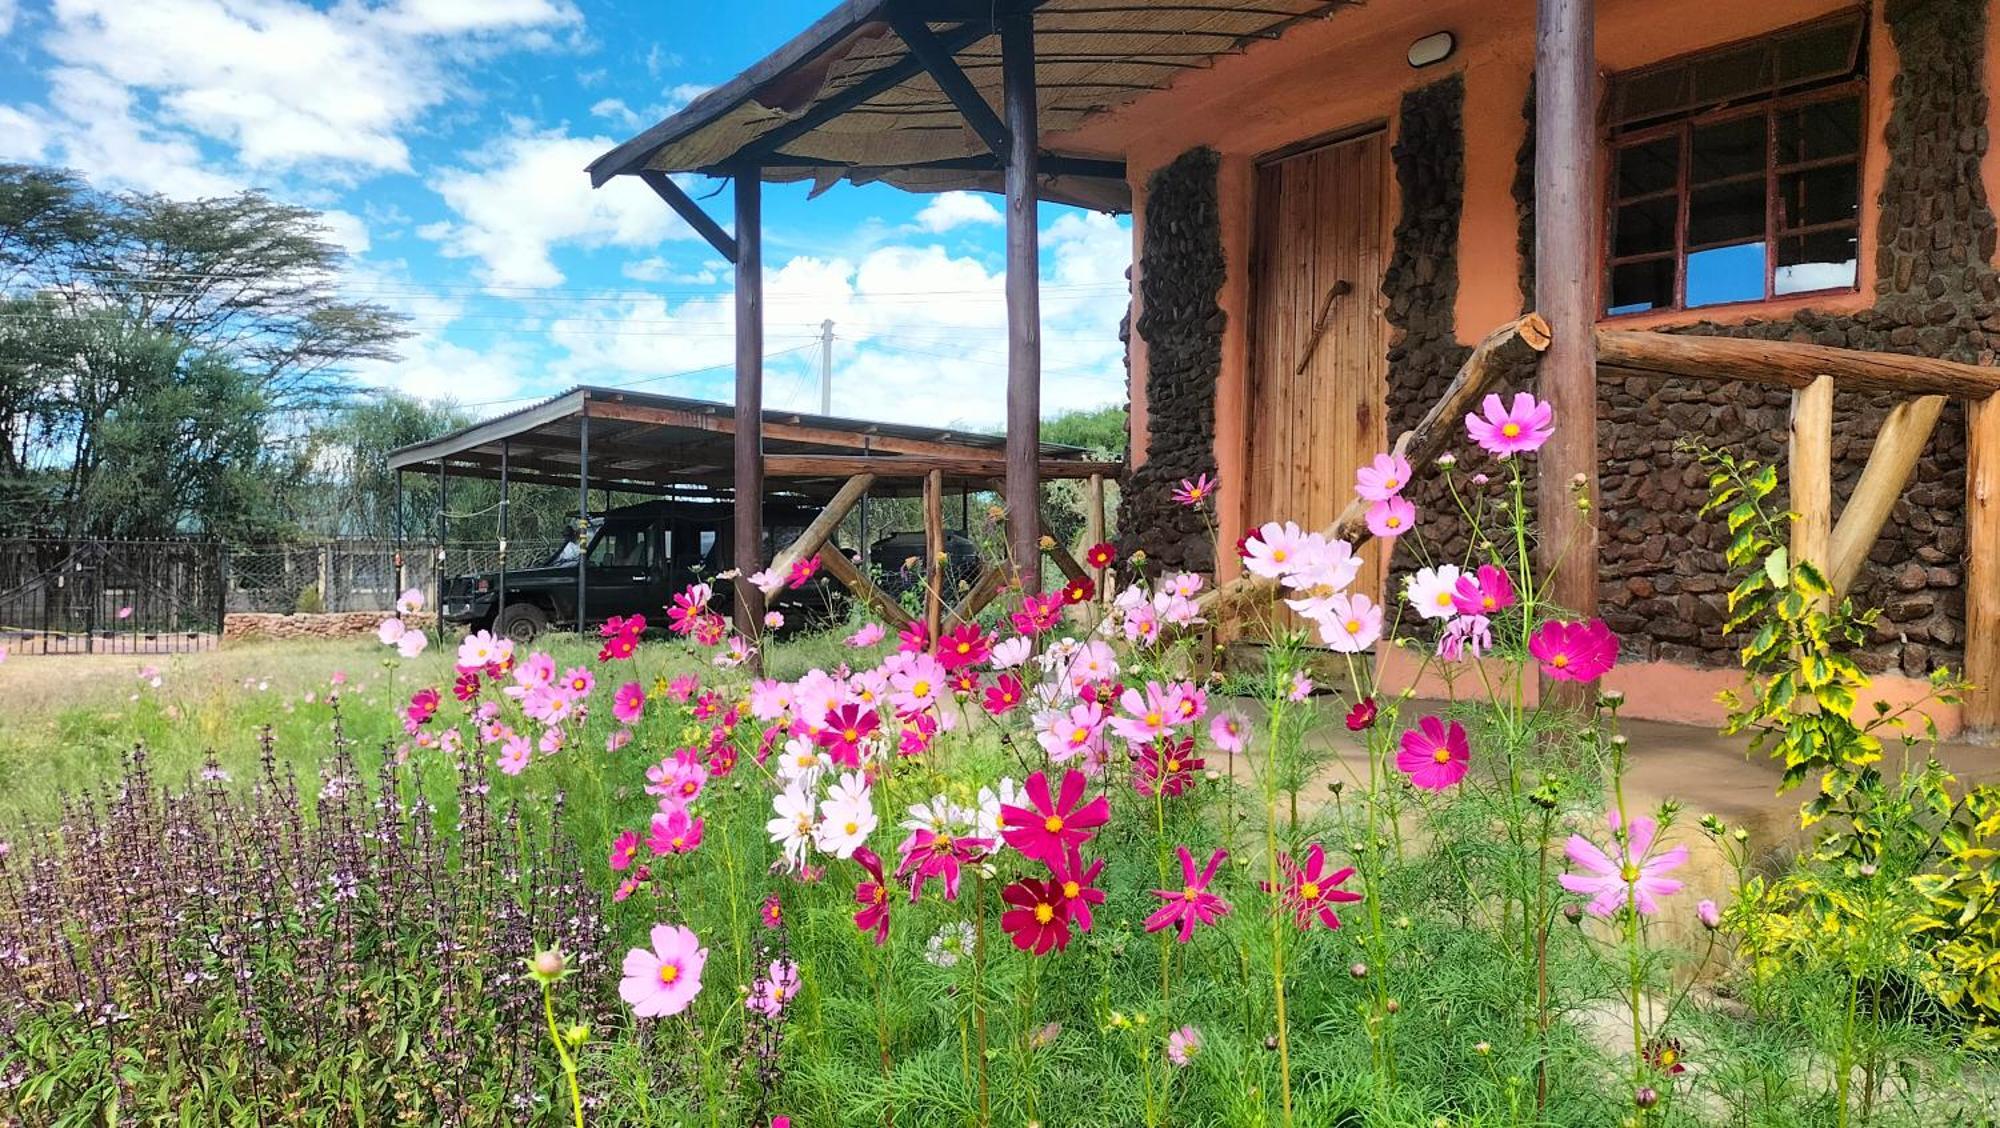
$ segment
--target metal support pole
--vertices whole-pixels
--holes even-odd
[[[734,520],[734,564],[739,577],[736,583],[735,619],[737,632],[754,641],[760,635],[764,595],[746,578],[763,567],[762,510],[764,483],[762,416],[763,370],[763,310],[761,244],[761,179],[758,167],[737,168],[734,181],[736,261],[735,281]]]
[[[832,365],[834,337],[833,332],[834,322],[831,318],[822,322],[821,356],[820,414],[831,415],[832,409]]]
[[[497,636],[501,631],[506,608],[507,576],[507,557],[511,530],[510,517],[510,440],[503,439],[500,473],[500,494],[498,506],[498,529],[499,551],[495,614],[493,628]]]
[[[1039,404],[1041,357],[1039,310],[1038,202],[1037,164],[1039,139],[1036,98],[1034,29],[1031,13],[1005,15],[1000,22],[1004,114],[1010,140],[1005,165],[1006,214],[1006,269],[1005,288],[1008,328],[1008,364],[1005,490],[1011,553],[1024,592],[1040,592],[1039,505]]]
[[[439,459],[437,519],[438,549],[433,565],[433,581],[436,627],[439,644],[445,641],[444,630],[443,589],[448,536],[446,495],[447,491],[446,459],[441,455]]]
[[[393,586],[398,594],[405,589],[404,552],[404,472],[400,468],[395,472],[393,502],[392,527],[393,557]]]
[[[589,546],[589,441],[590,425],[589,402],[586,398],[582,405],[579,427],[579,522],[577,535],[579,551],[576,563],[576,632],[582,636],[587,630],[587,602],[586,559]]]

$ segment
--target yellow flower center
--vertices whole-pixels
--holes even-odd
[[[672,840],[671,844],[674,848],[678,849],[685,846],[685,836],[677,835]]]
[[[1434,761],[1439,764],[1444,764],[1449,762],[1451,758],[1448,748],[1440,747],[1433,754]]]
[[[1358,634],[1362,627],[1361,622],[1357,619],[1349,618],[1344,625],[1346,631],[1351,634]]]
[[[1178,773],[1181,769],[1181,762],[1176,758],[1170,758],[1165,765],[1169,773]]]
[[[1569,657],[1565,654],[1559,653],[1550,658],[1550,664],[1558,669],[1565,668],[1569,662]]]
[[[1054,907],[1046,903],[1038,903],[1034,909],[1035,920],[1040,924],[1047,924],[1052,921],[1054,914]]]
[[[844,832],[850,836],[855,834],[858,829],[858,824],[854,821],[850,820],[844,824]]]
[[[1390,490],[1394,490],[1399,488],[1400,483],[1395,477],[1391,476],[1384,479],[1382,483],[1383,488]]]
[[[962,654],[968,654],[971,650],[971,645],[967,642],[961,641],[956,648],[957,653]]]
[[[1146,714],[1144,719],[1146,724],[1151,727],[1157,727],[1161,725],[1163,721],[1162,715],[1157,710]]]
[[[1390,528],[1399,528],[1402,522],[1399,516],[1391,514],[1385,518],[1385,525]]]
[[[1452,602],[1452,596],[1450,592],[1444,591],[1440,591],[1436,598],[1437,605],[1441,607],[1450,606]]]
[[[931,691],[931,684],[926,680],[919,680],[912,684],[912,696],[921,697],[928,696]]]
[[[1320,887],[1317,882],[1307,881],[1302,884],[1299,891],[1302,899],[1309,901],[1317,899],[1320,895]]]
[[[853,743],[858,741],[859,734],[857,729],[851,727],[844,730],[842,734],[844,740],[849,743]]]
[[[1511,438],[1518,437],[1521,432],[1521,428],[1518,423],[1508,422],[1501,427],[1501,433],[1506,437]]]
[[[1281,563],[1288,559],[1288,551],[1282,548],[1273,549],[1272,556],[1273,561]]]
[[[1197,900],[1202,890],[1196,886],[1191,885],[1184,888],[1183,897],[1184,901],[1191,902]]]
[[[1638,867],[1628,862],[1621,867],[1620,873],[1621,879],[1628,883],[1636,882],[1641,876],[1641,872]]]
[[[676,982],[680,976],[681,971],[677,964],[663,963],[660,967],[658,975],[662,985],[670,985]]]
[[[1482,595],[1482,610],[1496,610],[1496,600],[1490,595]]]
[[[1080,890],[1080,884],[1074,880],[1064,882],[1062,888],[1065,897],[1074,899],[1079,896]]]
[[[1078,726],[1073,731],[1070,740],[1072,744],[1081,744],[1086,743],[1090,735],[1088,727]]]
[[[1060,833],[1064,827],[1063,821],[1059,816],[1051,815],[1045,819],[1044,824],[1045,830],[1049,833]]]
[[[879,904],[883,903],[886,898],[886,888],[880,885],[876,885],[871,896],[874,903]]]

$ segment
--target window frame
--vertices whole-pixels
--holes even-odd
[[[1871,134],[1866,73],[1836,82],[1728,105],[1640,128],[1607,132],[1603,138],[1604,176],[1598,319],[1612,320],[1721,309],[1796,299],[1855,293],[1861,289],[1862,222],[1867,204],[1867,155]],[[1764,179],[1764,282],[1762,296],[1690,307],[1685,300],[1689,255],[1705,250],[1750,243],[1725,241],[1692,248],[1687,242],[1691,189],[1692,139],[1696,129],[1751,117],[1765,118],[1764,170],[1705,182],[1702,187],[1744,182],[1760,175]],[[1779,248],[1785,239],[1852,227],[1856,238],[1855,279],[1848,285],[1778,293],[1775,286]],[[1779,115],[1810,105],[1851,99],[1857,104],[1860,129],[1854,154],[1781,163],[1777,152]],[[1856,169],[1856,212],[1853,218],[1782,227],[1780,183],[1784,175],[1850,164]],[[1619,207],[1672,197],[1676,200],[1673,246],[1667,250],[1620,256],[1615,255],[1616,220]],[[1676,136],[1680,142],[1674,186],[1626,198],[1619,198],[1615,165],[1621,150]],[[1639,310],[1612,312],[1612,278],[1617,266],[1670,258],[1674,261],[1672,303]]]

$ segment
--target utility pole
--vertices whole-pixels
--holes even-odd
[[[822,415],[831,415],[833,336],[834,320],[827,319],[822,322],[821,353],[820,411]]]

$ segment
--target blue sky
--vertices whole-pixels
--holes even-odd
[[[600,152],[741,70],[820,16],[833,0],[676,0],[648,4],[549,0],[0,0],[0,159],[68,165],[103,186],[191,197],[255,188],[326,212],[329,235],[351,251],[352,293],[407,312],[416,332],[401,362],[358,370],[364,382],[498,413],[580,381],[726,399],[732,345],[727,266],[642,185],[624,180],[592,192],[582,167]],[[810,202],[800,184],[766,189],[768,405],[816,410],[819,322],[835,320],[835,412],[891,420],[992,426],[1005,416],[1000,214],[991,196],[917,196],[884,187],[838,188]],[[1121,351],[1116,336],[1130,251],[1127,221],[1046,205],[1042,211],[1046,409],[1050,412],[1123,401]],[[709,205],[728,224],[727,191]],[[718,186],[695,178],[686,183],[698,195]]]

